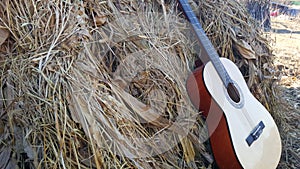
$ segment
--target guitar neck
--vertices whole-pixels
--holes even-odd
[[[178,0],[186,17],[192,26],[194,33],[195,33],[200,44],[201,45],[202,45],[214,67],[218,73],[218,74],[222,80],[222,81],[226,87],[227,87],[230,82],[232,81],[228,73],[220,60],[219,56],[217,52],[209,39],[206,35],[206,34],[196,16],[192,10],[188,2],[188,0]]]

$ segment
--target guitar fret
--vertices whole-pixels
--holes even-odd
[[[208,37],[207,38],[206,34],[196,16],[192,10],[190,6],[187,1],[188,0],[179,0],[179,4],[180,3],[187,18],[191,24],[197,37],[198,37],[199,42],[202,44],[208,55],[213,65],[218,73],[224,84],[226,87],[229,83],[233,82],[232,81],[228,73],[225,68],[221,62],[218,54]]]

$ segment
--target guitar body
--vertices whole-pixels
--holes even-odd
[[[210,61],[204,66],[198,68],[191,74],[187,80],[187,91],[193,104],[202,111],[206,121],[210,138],[209,138],[213,154],[218,167],[228,169],[233,168],[260,169],[275,168],[278,164],[281,154],[281,142],[279,133],[276,125],[272,117],[262,104],[252,95],[247,86],[241,73],[236,65],[228,59],[222,58],[221,61],[234,83],[232,89],[228,89],[223,85],[222,81],[213,65]],[[234,99],[229,90],[235,90],[238,94],[239,99]]]

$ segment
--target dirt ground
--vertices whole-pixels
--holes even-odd
[[[275,70],[276,74],[277,80],[274,85],[274,91],[277,96],[277,98],[280,102],[278,108],[283,120],[278,126],[280,130],[282,139],[283,148],[281,160],[278,168],[300,168],[300,98],[300,18],[289,19],[288,17],[280,16],[272,19],[272,32],[270,33],[272,41],[271,45],[273,49]]]

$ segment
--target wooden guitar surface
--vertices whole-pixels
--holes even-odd
[[[269,113],[261,103],[252,95],[247,86],[242,75],[236,65],[228,59],[222,58],[221,61],[230,76],[234,82],[240,96],[240,100],[237,102],[233,101],[228,94],[226,87],[224,86],[213,65],[209,62],[203,67],[196,69],[189,77],[187,81],[187,90],[193,104],[198,108],[204,112],[210,137],[210,142],[214,156],[218,166],[225,169],[230,168],[262,169],[275,168],[278,164],[281,153],[281,142],[279,133],[276,125],[273,119]],[[257,138],[249,143],[249,134],[251,137],[251,133],[257,134]]]

